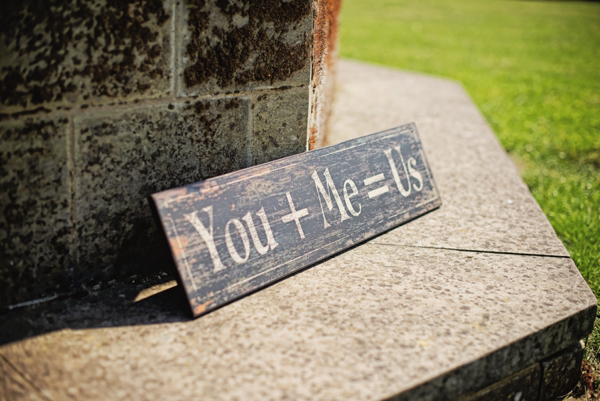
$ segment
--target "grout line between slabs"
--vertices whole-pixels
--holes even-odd
[[[67,144],[67,166],[69,173],[69,190],[70,200],[71,236],[70,240],[71,252],[70,256],[72,265],[77,265],[78,261],[79,244],[79,240],[77,232],[78,225],[77,218],[77,191],[76,187],[77,181],[77,175],[75,159],[76,159],[75,119],[73,113],[69,113],[68,121]]]
[[[171,11],[172,13],[170,34],[171,46],[171,84],[172,96],[178,97],[179,93],[179,67],[180,63],[179,40],[177,33],[177,28],[180,21],[178,2],[177,0],[173,0]]]
[[[178,104],[203,100],[222,99],[252,97],[257,94],[261,93],[273,94],[291,91],[297,91],[310,90],[309,86],[302,84],[297,86],[261,87],[235,92],[224,92],[204,94],[196,94],[181,96],[169,96],[149,98],[128,99],[120,102],[89,104],[75,104],[62,109],[54,109],[40,108],[33,110],[26,110],[10,113],[4,113],[0,112],[0,122],[9,121],[16,121],[28,118],[37,117],[62,117],[70,115],[73,116],[88,116],[94,113],[111,112],[123,110],[133,110],[153,106],[162,106],[170,104]]]
[[[427,249],[444,250],[461,252],[478,253],[486,254],[509,255],[520,256],[543,257],[555,258],[564,259],[571,259],[571,257],[566,255],[557,255],[541,254],[521,252],[496,251],[490,250],[485,250],[467,249],[447,247],[426,246],[408,245],[399,244],[383,243],[373,242],[373,245],[412,248]]]

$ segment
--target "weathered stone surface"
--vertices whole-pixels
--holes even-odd
[[[255,165],[305,151],[307,144],[307,126],[309,95],[307,87],[294,90],[289,90],[278,92],[258,93],[253,96],[253,115],[252,120],[253,124],[251,144],[251,164]]]
[[[182,20],[178,25],[177,32],[181,55],[179,75],[181,94],[187,95],[279,87],[285,86],[308,85],[310,78],[311,47],[313,20],[310,0],[301,0],[286,2],[269,0],[230,2],[195,0],[188,0],[180,2]]]
[[[478,110],[460,84],[439,78],[369,65],[364,63],[340,60],[337,72],[339,79],[328,136],[330,144],[412,122],[416,123],[442,199],[442,207],[437,211],[396,229],[375,240],[380,243],[428,247],[563,256],[569,255],[509,159]]]
[[[540,386],[541,374],[540,365],[537,363],[508,377],[497,383],[469,396],[462,397],[457,401],[487,401],[491,400],[498,401],[534,401],[538,400]]]
[[[107,313],[105,320],[93,318],[89,327],[118,326],[83,330],[63,330],[0,347],[0,354],[9,360],[37,386],[60,400],[72,390],[78,399],[153,399],[158,391],[163,399],[298,399],[380,399],[409,391],[404,399],[451,400],[491,384],[538,361],[577,341],[592,329],[596,301],[571,261],[564,258],[532,257],[397,247],[368,243],[195,320],[180,320],[168,301],[156,302],[153,313],[122,300],[123,307]],[[85,325],[81,310],[70,327]],[[90,303],[90,315],[96,315],[95,303]]]
[[[581,373],[581,366],[584,353],[584,349],[581,344],[577,344],[549,358],[541,363],[542,368],[543,380],[540,393],[540,399],[544,401],[552,401],[567,394],[574,388],[578,381]]]
[[[497,195],[489,189],[478,192],[477,186],[446,185],[441,198],[454,207],[432,213],[411,223],[415,226],[443,214],[448,225],[437,224],[418,238],[408,238],[408,246],[371,241],[193,321],[185,319],[175,301],[164,293],[177,294],[177,287],[134,303],[133,286],[143,295],[153,290],[117,282],[106,294],[101,290],[80,299],[68,299],[31,307],[0,316],[0,334],[5,327],[22,331],[9,340],[23,339],[0,347],[0,354],[50,398],[101,399],[165,399],[298,399],[355,399],[450,400],[475,392],[573,345],[591,331],[598,303],[569,257],[529,255],[420,248],[413,244],[428,235],[438,239],[438,230],[452,230],[463,219],[492,218],[492,212],[510,210],[488,208]],[[428,129],[426,149],[440,188],[446,182],[462,183],[472,168],[487,171],[485,158],[457,158],[454,166],[435,141],[448,145],[449,154],[457,150],[449,145],[463,135],[455,119],[482,121],[471,102],[464,103],[464,90],[451,83],[446,99],[455,99],[457,111],[438,121],[441,129]],[[433,90],[432,78],[410,75],[408,87],[415,96],[398,108],[393,99],[402,94],[396,87],[394,71],[367,82],[376,90],[385,84],[390,89],[376,93],[387,98],[389,113],[397,113]],[[347,113],[363,113],[356,125],[374,126],[380,122],[381,103],[370,102],[358,91],[339,95],[350,96]],[[461,235],[465,242],[479,246],[487,240],[498,249],[501,240],[514,244],[507,232],[498,237],[492,225],[488,231],[467,231]],[[486,172],[494,183],[523,187],[508,159],[490,151],[499,158],[496,174],[514,177],[501,180]],[[531,206],[525,230],[535,237],[534,224],[540,223],[541,238],[549,238],[542,213]],[[469,214],[454,201],[453,191],[472,191],[481,201],[469,203]],[[472,144],[484,153],[491,133],[488,129],[473,134]],[[428,109],[432,120],[444,109]],[[502,217],[519,225],[512,213]],[[534,238],[527,245],[534,248]]]
[[[78,261],[83,275],[100,272],[114,273],[114,263],[122,273],[137,269],[156,258],[151,250],[156,249],[157,236],[146,197],[155,192],[179,186],[244,167],[247,159],[247,134],[250,100],[243,98],[225,98],[166,106],[151,106],[120,112],[101,113],[90,116],[83,116],[75,118],[75,164],[77,232],[80,245]]]
[[[45,399],[28,383],[0,356],[0,399],[7,401],[29,400],[32,401],[41,401]]]
[[[51,0],[43,2],[26,0],[6,3],[0,18],[0,121],[12,121],[30,114],[33,120],[56,120],[55,115],[65,115],[70,121],[69,134],[50,139],[65,141],[63,153],[49,157],[57,164],[52,166],[31,153],[27,163],[36,174],[41,171],[35,164],[45,165],[46,176],[32,178],[28,189],[0,194],[22,204],[44,203],[43,208],[63,207],[64,195],[69,203],[64,211],[69,227],[53,223],[64,218],[63,211],[48,215],[38,207],[27,211],[26,220],[17,222],[21,215],[1,217],[0,235],[24,235],[0,246],[4,266],[0,266],[0,308],[42,298],[67,295],[91,284],[90,279],[130,273],[132,265],[145,266],[146,259],[137,260],[144,243],[154,236],[143,196],[151,191],[185,183],[306,150],[306,141],[312,46],[314,41],[313,0],[285,1],[212,1],[135,0],[127,2],[112,0]],[[237,97],[243,105],[239,107],[218,105],[222,100],[204,100],[189,110],[175,103],[174,109],[166,110],[166,102],[185,102],[175,96],[201,95],[204,99]],[[34,229],[37,243],[23,254],[31,226],[44,224],[48,226]],[[0,182],[13,180],[14,154],[7,158],[9,176],[0,178]],[[46,185],[62,184],[67,180],[62,192],[46,190]],[[22,256],[20,268],[10,268],[13,255]],[[127,126],[128,116],[136,116],[134,126]],[[49,178],[60,168],[61,179]],[[146,128],[150,135],[145,139],[141,130]],[[257,110],[249,111],[253,102]],[[36,191],[45,192],[42,199]],[[45,281],[39,282],[41,272]]]
[[[6,120],[0,124],[0,308],[39,297],[52,295],[56,292],[64,291],[70,285],[69,275],[71,242],[71,201],[67,151],[68,120],[63,117],[29,118],[22,120]]]
[[[170,0],[136,0],[132,2],[109,0],[80,1],[72,0],[56,0],[40,2],[26,0],[6,3],[2,11],[2,23],[0,27],[0,98],[2,112],[18,111],[22,108],[69,106],[76,102],[95,103],[142,97],[154,97],[169,93],[171,71]]]

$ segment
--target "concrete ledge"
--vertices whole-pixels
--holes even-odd
[[[541,385],[540,396],[540,400],[554,400],[569,393],[576,385],[579,379],[581,372],[581,366],[584,354],[584,349],[581,344],[577,344],[549,358],[541,363],[543,378]]]
[[[136,278],[134,283],[108,285],[89,295],[16,310],[0,318],[0,332],[6,344],[0,348],[0,358],[16,382],[36,396],[51,400],[74,399],[144,400],[148,399],[297,400],[351,399],[446,400],[477,396],[478,392],[510,378],[537,375],[539,382],[545,371],[535,369],[591,332],[596,312],[596,300],[479,112],[460,85],[446,80],[345,61],[339,64],[339,80],[328,140],[335,142],[413,121],[417,124],[443,200],[442,208],[302,272],[193,321],[184,316],[176,288],[155,287],[166,278]],[[0,397],[18,399],[20,392],[0,389]]]
[[[503,401],[526,400],[530,401],[537,400],[540,390],[541,369],[538,363],[531,366],[503,379],[500,381],[470,396],[465,397],[461,397],[459,401],[484,401],[488,400]]]

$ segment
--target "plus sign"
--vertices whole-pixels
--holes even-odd
[[[307,208],[302,209],[298,211],[296,211],[292,198],[289,192],[286,192],[287,199],[292,213],[281,217],[282,222],[285,223],[292,221],[296,221],[297,228],[301,238],[304,239],[305,237],[299,219],[308,215],[309,214]]]

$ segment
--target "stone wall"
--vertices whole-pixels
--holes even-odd
[[[319,144],[325,128],[333,59],[338,1],[316,0],[247,0],[243,1],[197,0],[58,0],[38,1],[8,2],[0,19],[0,280],[0,309],[42,299],[68,295],[107,280],[118,279],[133,274],[147,275],[165,268],[166,260],[156,256],[158,237],[146,199],[149,194],[307,150]]]

